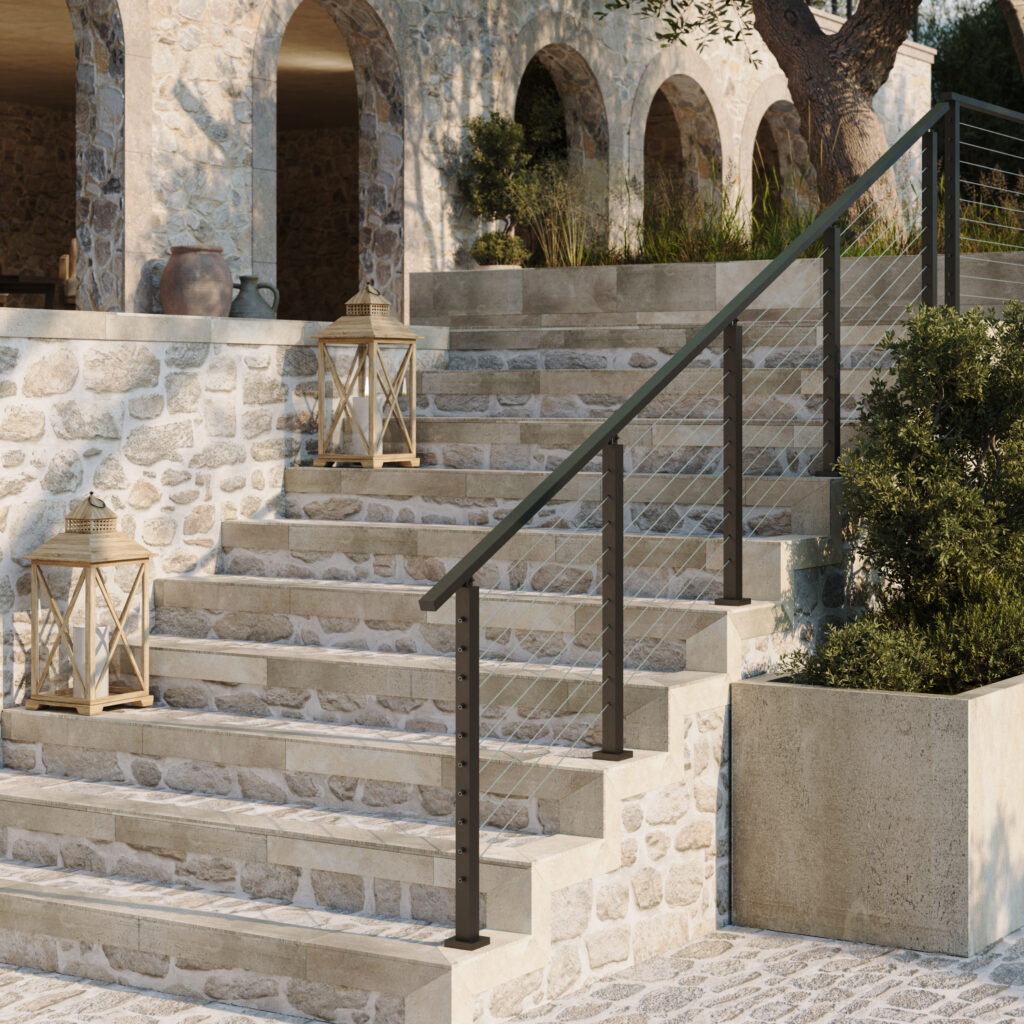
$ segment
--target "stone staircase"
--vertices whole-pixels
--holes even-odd
[[[152,658],[155,708],[111,710],[96,718],[18,708],[4,710],[0,808],[0,961],[352,1024],[466,1024],[515,1018],[551,998],[709,932],[728,917],[728,682],[769,668],[794,635],[836,613],[837,491],[832,480],[794,474],[818,431],[811,339],[782,353],[789,365],[755,367],[747,388],[776,395],[746,436],[767,439],[747,492],[746,608],[712,604],[723,553],[718,537],[678,535],[694,521],[713,526],[721,512],[704,496],[717,464],[720,425],[699,422],[717,408],[720,385],[699,368],[686,371],[668,400],[685,396],[685,415],[658,426],[647,448],[635,447],[627,500],[657,528],[626,545],[626,567],[659,566],[634,581],[626,606],[626,641],[640,639],[626,693],[626,739],[636,756],[622,763],[592,760],[588,749],[596,694],[594,598],[598,537],[566,530],[592,519],[591,473],[577,478],[480,576],[482,619],[493,616],[484,672],[483,812],[482,924],[492,943],[475,953],[444,948],[454,914],[454,608],[425,614],[417,600],[677,345],[684,330],[615,322],[511,324],[503,317],[453,316],[448,369],[421,372],[421,469],[286,469],[284,517],[224,523],[219,573],[158,580]],[[582,641],[549,666],[544,653],[561,647],[583,627]],[[769,351],[775,326],[752,339],[751,352]],[[795,410],[807,413],[780,436],[773,425]],[[555,582],[572,597],[568,616],[557,593],[538,593]],[[854,398],[866,376],[852,373],[844,383]],[[657,597],[668,583],[679,598]]]

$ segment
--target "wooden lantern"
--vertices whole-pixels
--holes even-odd
[[[116,516],[103,502],[91,493],[65,518],[65,531],[43,544],[29,556],[31,567],[31,690],[25,706],[33,710],[43,706],[74,707],[80,715],[97,715],[107,706],[126,704],[142,708],[154,703],[149,687],[149,551],[116,530]],[[124,565],[136,569],[123,606],[118,610],[104,574]],[[62,607],[44,570],[49,567],[72,569],[72,585],[66,607]],[[138,659],[126,635],[126,627],[133,610],[140,612],[141,640]],[[43,632],[57,633],[43,649]],[[111,673],[118,665],[124,669],[117,680],[111,680]],[[67,662],[62,669],[62,652]]]
[[[318,336],[318,451],[314,466],[353,462],[376,469],[388,464],[413,467],[420,465],[416,453],[416,333],[391,316],[390,305],[372,285],[368,285],[346,303],[346,313]],[[347,357],[339,367],[338,356]]]

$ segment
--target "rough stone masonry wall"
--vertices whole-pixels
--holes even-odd
[[[721,708],[688,715],[680,734],[682,777],[659,789],[621,802],[621,867],[597,878],[572,885],[555,893],[552,908],[552,953],[548,966],[502,985],[476,1002],[474,1017],[477,1024],[516,1019],[548,1001],[633,965],[641,973],[643,962],[711,932],[729,920],[729,787],[728,708]]]
[[[27,648],[29,575],[24,556],[61,529],[70,503],[93,489],[118,512],[120,529],[154,552],[154,575],[215,570],[221,521],[277,513],[284,468],[299,452],[304,434],[314,429],[316,349],[304,344],[312,324],[150,317],[0,309],[0,613],[3,636],[3,691],[7,702],[21,693]]]
[[[73,112],[5,103],[0,104],[0,274],[56,277],[60,255],[68,252],[75,232],[75,121]],[[12,303],[32,305],[21,301],[12,296]]]

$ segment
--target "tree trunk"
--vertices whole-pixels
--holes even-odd
[[[920,0],[862,0],[857,11],[835,35],[824,34],[804,0],[752,0],[756,28],[785,74],[809,149],[809,158],[817,172],[820,197],[824,205],[832,202],[889,148],[881,121],[872,108],[872,99],[891,71],[899,45],[907,38]],[[884,232],[898,231],[900,237],[905,229],[894,173],[888,172],[853,207],[854,216],[875,203],[879,210],[861,219],[866,224],[878,216]]]
[[[1000,6],[1005,18],[1013,45],[1022,73],[1024,75],[1024,0],[999,0]]]

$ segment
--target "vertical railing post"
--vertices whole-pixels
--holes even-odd
[[[824,235],[824,250],[822,259],[823,383],[823,458],[822,475],[832,476],[840,453],[841,437],[841,233],[838,224],[834,224]]]
[[[938,191],[938,133],[933,128],[924,135],[922,141],[922,269],[921,288],[923,305],[934,306],[938,304],[938,228],[939,214]]]
[[[447,947],[467,950],[478,949],[491,941],[479,932],[480,902],[479,838],[480,820],[480,756],[480,687],[479,588],[469,579],[456,591],[456,653],[455,832],[455,906],[456,934],[444,942]]]
[[[592,754],[594,758],[602,760],[622,760],[632,757],[632,751],[625,750],[624,731],[624,527],[625,511],[624,488],[624,448],[615,437],[602,447],[602,587],[602,748]]]
[[[743,490],[743,443],[742,439],[743,407],[742,327],[735,321],[724,329],[723,363],[724,417],[723,435],[723,596],[715,604],[735,606],[749,604],[750,600],[743,597],[743,564],[742,560],[744,495]]]
[[[944,303],[959,311],[960,307],[960,196],[961,183],[960,168],[960,138],[961,126],[959,101],[950,100],[950,109],[944,120],[944,150],[945,222],[944,228],[945,248],[945,292]]]

